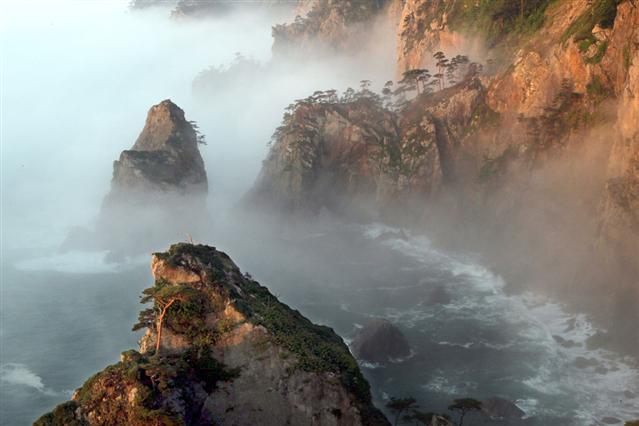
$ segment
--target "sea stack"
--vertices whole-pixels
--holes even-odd
[[[208,190],[207,176],[199,147],[202,138],[198,132],[195,123],[186,119],[184,111],[170,100],[165,100],[150,108],[144,128],[131,149],[123,151],[113,165],[113,174],[110,191],[105,197],[96,225],[96,239],[100,248],[107,249],[117,254],[135,254],[149,251],[176,238],[183,239],[186,234],[195,235],[201,232],[206,222],[206,198]]]

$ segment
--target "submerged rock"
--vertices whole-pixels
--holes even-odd
[[[147,328],[138,351],[126,351],[119,362],[95,375],[74,393],[72,400],[39,419],[35,425],[112,425],[119,424],[255,425],[278,426],[286,424],[357,425],[388,426],[387,419],[372,405],[369,386],[344,342],[330,328],[313,324],[298,312],[281,303],[264,287],[242,273],[228,256],[212,247],[201,245],[175,244],[166,252],[153,255],[152,269],[156,284],[143,292],[154,304],[154,309],[141,311],[138,328]]]
[[[399,359],[410,355],[410,348],[402,332],[395,326],[387,320],[383,319],[374,319],[358,332],[352,344],[353,352],[357,358],[371,362],[386,362],[392,359]]]
[[[496,397],[492,397],[482,401],[482,412],[492,419],[511,420],[521,419],[527,414],[522,410],[513,403],[513,402],[503,398]]]

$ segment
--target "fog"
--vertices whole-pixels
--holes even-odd
[[[169,20],[169,6],[130,12],[127,1],[2,2],[1,150],[2,288],[2,424],[25,424],[63,400],[92,373],[117,360],[119,352],[135,346],[137,336],[129,331],[138,311],[137,296],[150,281],[148,253],[192,234],[195,241],[218,246],[283,300],[314,320],[331,326],[349,341],[358,327],[377,315],[393,319],[404,331],[415,349],[411,359],[382,368],[374,365],[363,366],[379,406],[390,395],[416,395],[426,409],[444,411],[451,398],[461,396],[489,397],[498,394],[514,400],[529,414],[577,426],[606,415],[629,415],[637,412],[638,396],[630,397],[623,390],[639,392],[639,373],[610,351],[588,352],[585,342],[598,330],[585,316],[567,312],[556,302],[534,294],[509,295],[502,277],[489,270],[469,248],[486,247],[498,240],[462,233],[465,240],[454,238],[449,212],[431,211],[436,222],[429,231],[446,249],[436,246],[428,237],[378,224],[347,224],[325,212],[312,223],[266,222],[239,217],[234,207],[255,181],[272,135],[287,105],[318,90],[356,88],[362,79],[372,80],[374,90],[395,76],[395,29],[379,24],[369,33],[361,55],[353,57],[322,53],[292,58],[272,58],[271,26],[293,18],[287,11],[239,10],[218,18]],[[167,218],[152,211],[123,212],[122,219],[166,226],[165,233],[149,236],[149,250],[139,250],[140,235],[118,243],[137,250],[136,256],[105,263],[105,252],[58,251],[73,227],[93,228],[110,187],[113,164],[122,150],[130,149],[143,127],[148,109],[168,97],[184,110],[187,119],[196,121],[208,144],[200,147],[209,179],[208,209],[200,218],[206,226],[197,233],[189,215]],[[553,163],[537,173],[532,190],[538,207],[575,192],[570,182],[590,176],[589,164],[601,160],[595,149],[581,164],[564,173]],[[592,223],[575,224],[570,215],[561,218],[572,226],[556,237],[562,241],[587,239],[581,230],[592,231]],[[590,372],[573,366],[574,357],[591,357],[611,374],[592,379]],[[516,264],[522,252],[543,252],[545,245],[536,242],[531,246],[515,247],[505,263]],[[536,236],[548,228],[534,225],[536,210],[510,227],[524,226]],[[568,197],[575,205],[560,206],[563,215],[591,193]],[[558,345],[555,335],[578,343],[574,348]],[[591,175],[593,188],[599,191],[604,177]],[[433,301],[435,292],[450,298],[449,304]],[[544,276],[531,269],[526,277]]]
[[[72,226],[83,225],[90,226],[109,187],[112,164],[122,150],[130,148],[142,128],[148,108],[168,97],[185,111],[187,119],[197,121],[209,144],[201,149],[208,171],[212,200],[222,197],[231,202],[241,196],[255,179],[272,133],[279,123],[285,106],[319,88],[344,89],[364,78],[372,79],[382,85],[382,75],[392,76],[392,63],[385,64],[386,69],[371,68],[369,63],[343,60],[328,61],[322,57],[300,64],[280,62],[277,66],[268,65],[271,58],[271,25],[288,20],[289,16],[247,9],[218,19],[194,20],[170,20],[168,7],[132,12],[127,9],[128,2],[8,2],[3,7],[3,131],[3,204],[5,247],[52,246],[61,241]],[[192,91],[193,79],[208,67],[225,67],[232,63],[237,52],[265,66],[255,81],[234,80],[232,84],[204,96]]]

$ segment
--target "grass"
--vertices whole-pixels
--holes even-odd
[[[603,28],[612,28],[616,16],[617,6],[623,0],[595,0],[593,4],[566,29],[561,38],[561,42],[566,42],[572,37],[573,41],[578,42],[584,40],[593,39],[592,31],[597,24]]]
[[[342,383],[363,401],[370,401],[370,391],[368,383],[362,375],[356,362],[343,341],[331,328],[314,324],[295,310],[282,303],[264,287],[248,277],[240,275],[239,270],[234,271],[227,255],[206,245],[175,244],[165,253],[155,253],[158,257],[165,260],[172,266],[189,265],[196,269],[215,270],[219,276],[228,277],[216,283],[232,301],[237,309],[253,324],[264,326],[270,333],[272,342],[296,355],[297,361],[294,367],[304,371],[321,373],[329,372],[338,374]],[[232,278],[237,287],[228,281]],[[227,328],[227,324],[221,324],[221,328]]]
[[[608,45],[608,41],[604,41],[597,44],[597,49],[594,55],[590,57],[585,58],[585,62],[589,64],[599,64],[603,58],[607,50]]]
[[[510,35],[523,36],[533,34],[545,24],[545,13],[547,9],[555,0],[526,0],[523,4],[524,8],[522,13],[520,2],[511,0],[461,0],[453,3],[453,9],[449,11],[449,20],[452,29],[459,30],[475,35],[482,33],[489,46],[493,47]]]

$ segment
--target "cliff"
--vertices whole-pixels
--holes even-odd
[[[353,52],[359,49],[364,38],[370,28],[366,26],[391,2],[387,0],[365,1],[319,0],[306,7],[297,10],[302,13],[307,12],[304,16],[297,15],[296,19],[292,23],[276,25],[272,32],[274,41],[273,50],[275,54],[294,53],[302,53],[312,50],[323,50],[347,52]]]
[[[490,112],[485,103],[485,89],[479,79],[471,77],[456,85],[434,94],[423,94],[401,109],[384,106],[381,98],[366,89],[337,98],[332,95],[307,98],[293,105],[275,134],[272,146],[256,184],[247,197],[248,201],[286,211],[301,211],[312,214],[317,213],[323,208],[370,218],[395,207],[399,201],[422,198],[439,191],[446,185],[453,185],[462,173],[460,153],[465,145],[471,144],[467,138],[476,136],[469,130]]]
[[[141,425],[164,424],[274,425],[293,424],[349,425],[389,425],[383,415],[372,405],[369,386],[343,341],[330,328],[313,324],[299,313],[278,301],[268,290],[240,271],[228,256],[212,247],[201,245],[175,244],[166,252],[153,254],[152,269],[156,284],[144,292],[144,301],[154,302],[152,308],[141,312],[138,328],[147,328],[138,351],[126,351],[120,362],[95,375],[75,392],[72,399],[36,421],[36,425],[76,424],[97,425],[120,424]],[[158,334],[162,339],[157,346]]]
[[[536,286],[598,316],[625,349],[637,353],[639,334],[629,326],[639,311],[637,267],[637,142],[636,67],[639,60],[637,37],[639,22],[636,2],[630,0],[493,2],[408,0],[402,3],[397,35],[397,69],[403,82],[375,101],[363,120],[356,116],[361,106],[344,96],[338,102],[319,99],[316,105],[302,104],[282,122],[250,199],[259,194],[285,194],[266,198],[284,210],[318,211],[323,207],[342,212],[347,204],[366,213],[360,219],[380,218],[427,230],[436,240],[480,251],[511,283],[524,287]],[[469,73],[451,78],[448,73],[454,61]],[[406,79],[418,75],[406,93]]]

